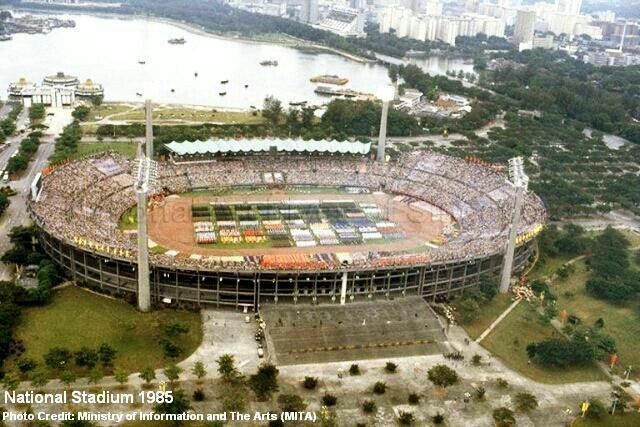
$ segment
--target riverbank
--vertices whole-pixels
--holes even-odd
[[[278,45],[298,49],[315,49],[334,54],[359,63],[366,64],[377,63],[377,60],[366,58],[324,45],[310,42],[306,40],[279,33],[261,35],[264,37],[252,37],[247,35],[216,32],[205,27],[190,23],[182,22],[169,18],[154,16],[129,15],[116,12],[100,12],[85,10],[81,10],[71,7],[63,9],[44,9],[25,7],[18,5],[12,5],[9,10],[14,10],[40,14],[57,15],[65,14],[72,15],[82,15],[110,19],[137,20],[145,19],[151,22],[156,22],[166,24],[179,28],[192,34],[224,40],[229,40],[252,44]],[[267,36],[275,36],[272,38]]]

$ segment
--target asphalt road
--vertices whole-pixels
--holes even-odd
[[[54,142],[55,138],[66,124],[70,123],[70,110],[56,109],[48,109],[47,112],[52,112],[54,116],[47,116],[44,123],[51,127],[46,130],[36,155],[27,168],[18,179],[12,181],[8,184],[19,193],[10,198],[11,203],[0,220],[0,254],[4,253],[10,246],[8,234],[12,227],[29,224],[29,219],[26,208],[26,203],[30,194],[30,186],[34,178],[47,164],[47,160],[54,150]],[[11,155],[19,149],[19,145],[26,134],[12,137],[7,140],[7,147],[0,154],[0,170],[4,170]],[[15,271],[13,267],[0,263],[0,280],[11,280]],[[28,116],[26,108],[18,117],[17,124],[17,129],[27,122]]]

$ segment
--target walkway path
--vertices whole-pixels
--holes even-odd
[[[518,299],[511,304],[481,335],[474,342],[479,343],[490,334],[499,323],[507,316],[511,313],[511,311],[523,300]]]

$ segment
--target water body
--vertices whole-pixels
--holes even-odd
[[[44,76],[60,71],[76,76],[83,80],[89,78],[104,85],[106,101],[142,101],[143,97],[151,97],[154,101],[164,103],[203,105],[232,108],[260,107],[265,96],[272,95],[286,103],[306,100],[314,104],[325,104],[329,99],[314,94],[315,85],[308,79],[319,74],[336,74],[350,79],[347,87],[364,92],[377,93],[389,80],[386,68],[378,64],[363,64],[329,53],[313,54],[278,45],[246,42],[238,40],[217,38],[195,33],[170,24],[145,20],[108,18],[83,15],[58,15],[76,20],[76,29],[55,29],[48,34],[16,34],[11,41],[0,43],[0,91],[23,76],[33,82],[40,82]],[[466,68],[462,60],[426,59],[420,63],[427,71],[443,74],[448,70]],[[183,45],[172,45],[167,42],[170,38],[185,38],[187,43]],[[259,62],[270,59],[279,61],[277,67],[261,66]],[[146,61],[143,66],[137,61]],[[0,97],[6,98],[6,91]]]

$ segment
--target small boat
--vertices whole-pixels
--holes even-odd
[[[244,87],[247,88],[250,86],[247,84],[245,84]]]
[[[225,96],[226,94],[226,92],[219,92],[220,97],[221,96]]]
[[[168,42],[170,44],[179,44],[179,45],[187,43],[185,42],[187,41],[183,38],[171,38],[173,39],[169,39]]]
[[[260,65],[265,66],[278,66],[278,61],[276,60],[266,60],[260,62]]]
[[[255,111],[256,108],[253,104],[252,106],[251,104],[250,109],[254,109]]]
[[[230,81],[228,80],[221,80],[220,83],[222,84],[226,84]]]
[[[196,71],[194,74],[195,77],[198,77],[198,73]]]
[[[139,59],[138,64],[142,65],[146,64],[146,61],[142,60],[140,60]]]
[[[136,95],[140,97],[144,94],[141,93],[139,92],[136,92]]]
[[[172,88],[171,91],[173,94],[175,91],[175,89]]]

